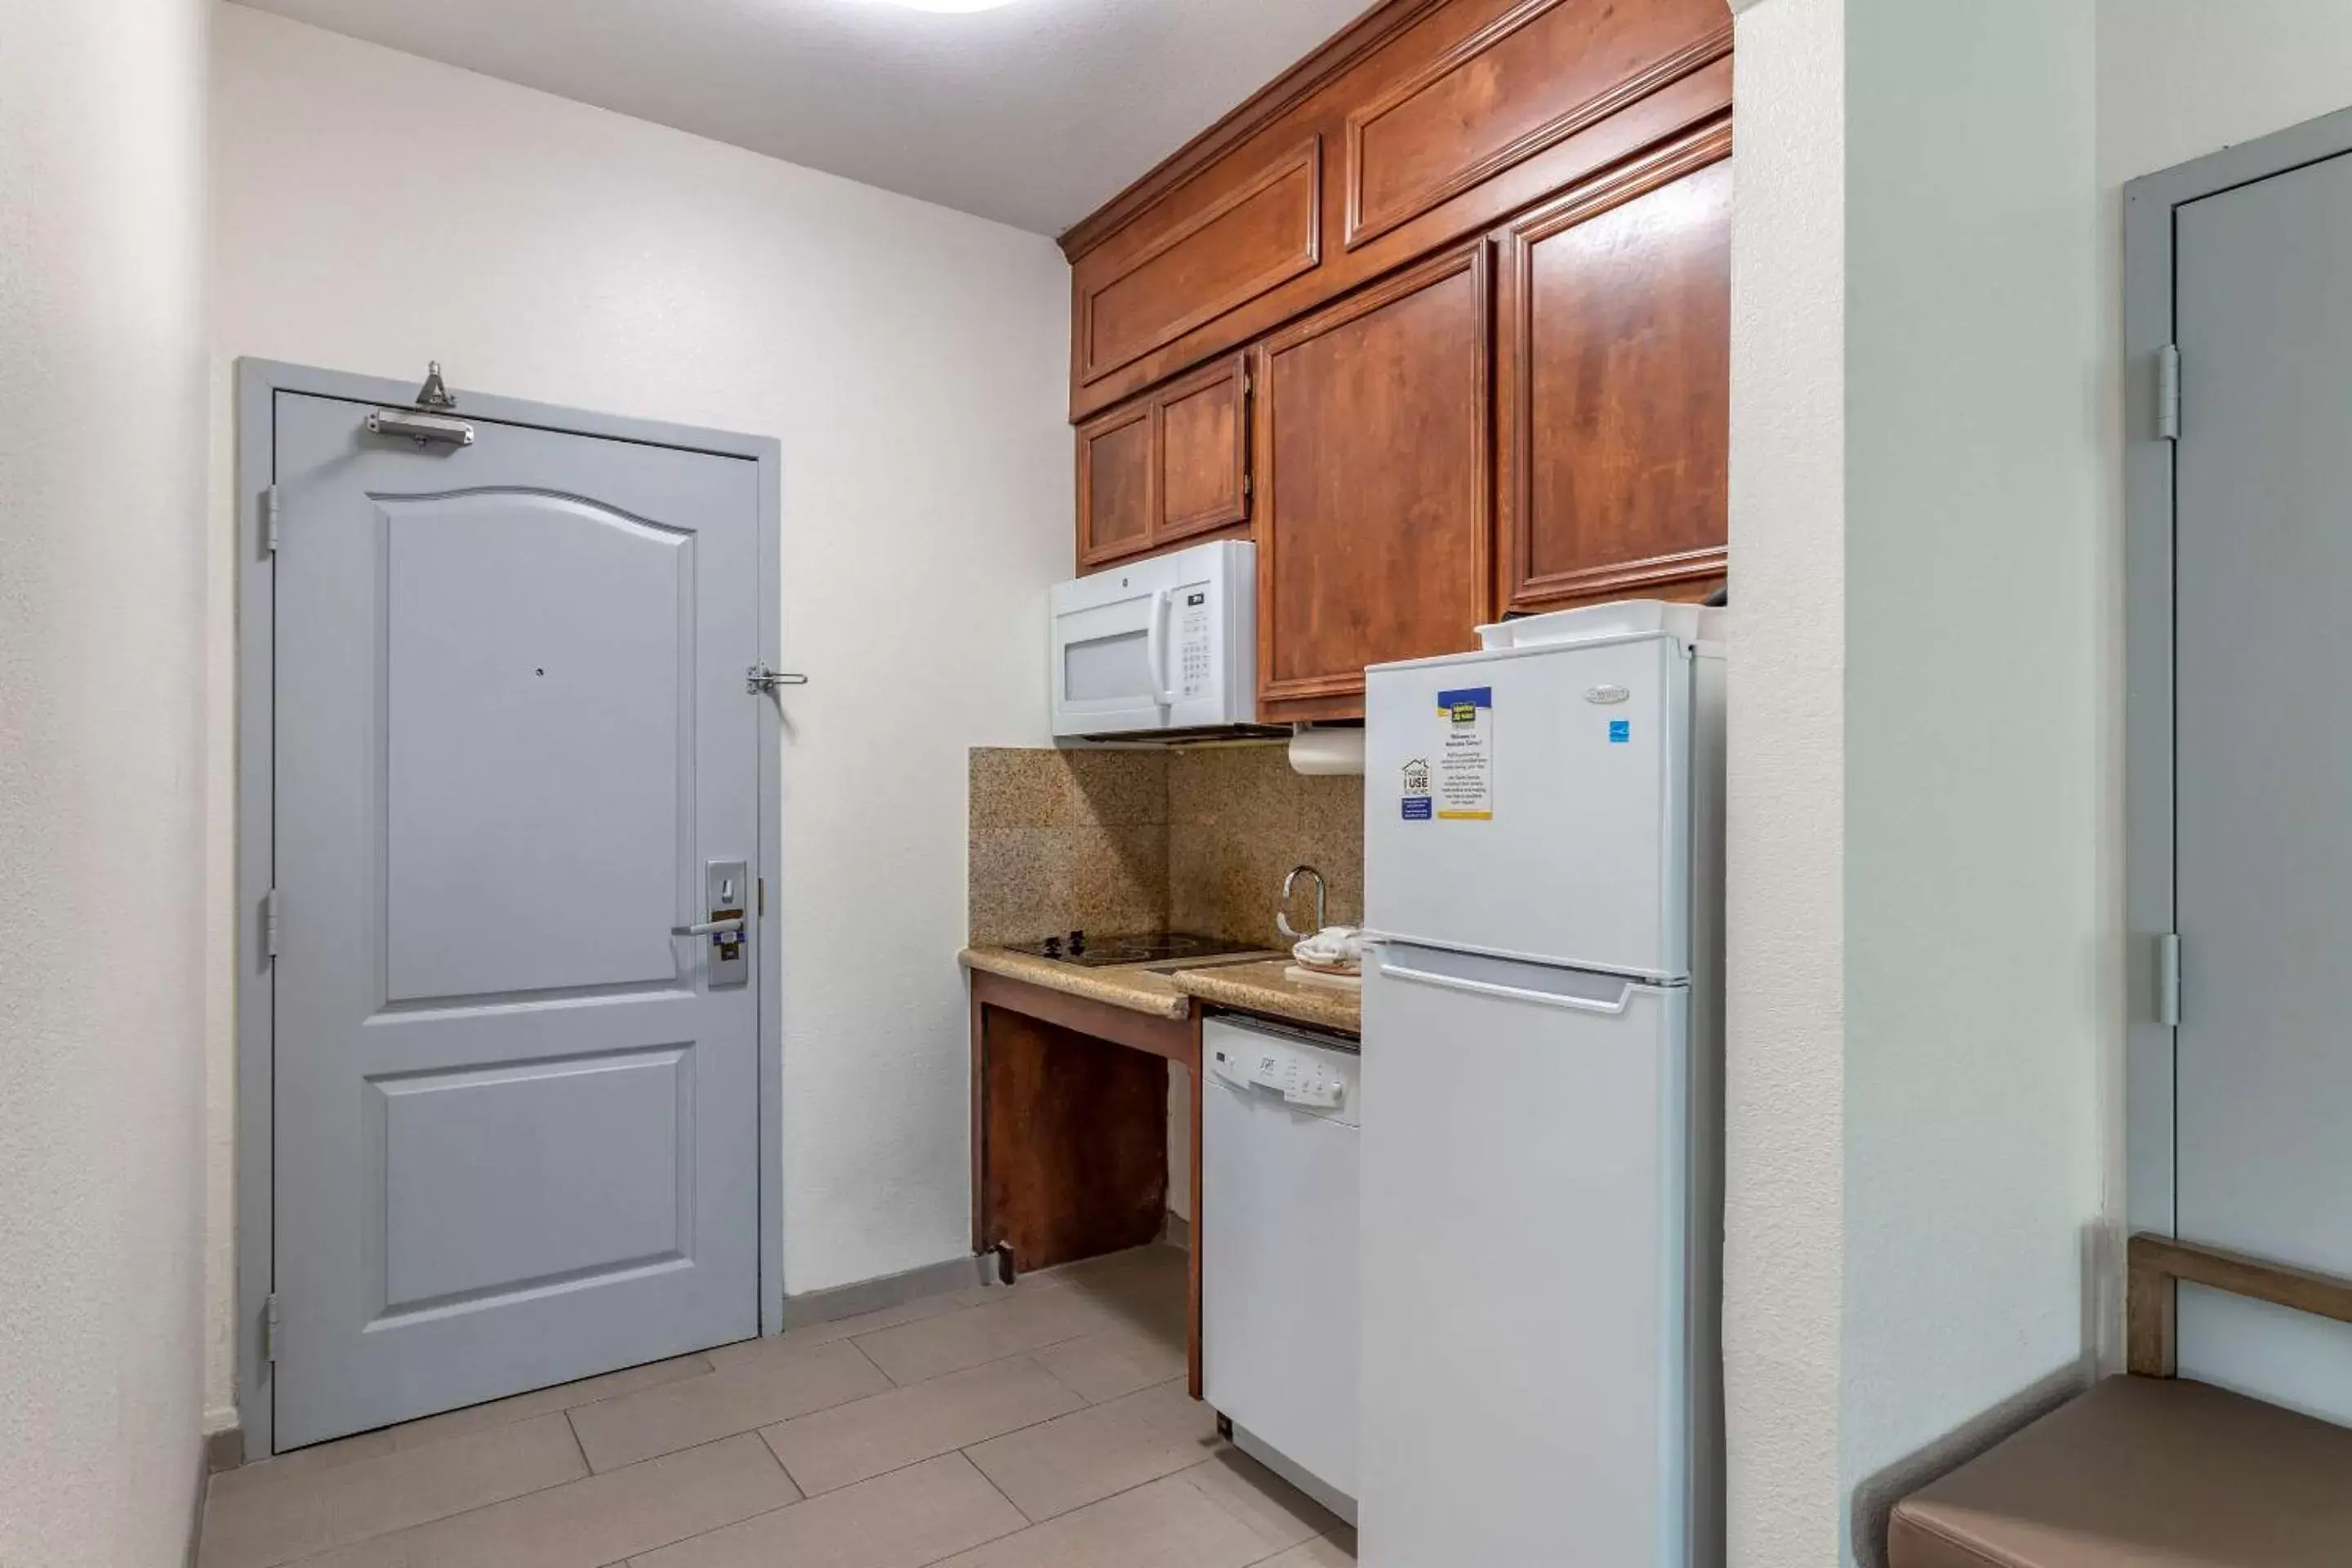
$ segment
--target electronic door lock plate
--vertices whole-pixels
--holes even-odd
[[[725,928],[713,932],[707,952],[707,985],[712,989],[749,984],[749,938],[751,931],[747,915],[750,883],[746,860],[712,860],[706,865],[706,894],[710,921]]]

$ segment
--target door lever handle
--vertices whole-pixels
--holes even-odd
[[[713,920],[690,925],[670,927],[670,934],[675,937],[698,937],[741,933],[745,928],[745,921],[740,916]]]

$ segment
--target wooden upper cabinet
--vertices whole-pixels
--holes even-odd
[[[1154,492],[1155,446],[1153,412],[1149,403],[1108,414],[1080,427],[1077,434],[1078,553],[1083,565],[1113,559],[1149,549],[1156,502]]]
[[[1275,335],[1260,349],[1256,424],[1260,720],[1270,721],[1360,716],[1365,664],[1474,648],[1475,626],[1490,617],[1492,504],[1488,248],[1483,240],[1407,270]]]
[[[1491,228],[1531,205],[1728,112],[1731,98],[1731,26],[1727,0],[1388,0],[1063,238],[1073,267],[1072,416],[1079,420],[1255,339],[1393,270]]]
[[[1497,379],[1503,405],[1500,594],[1506,609],[1532,612],[1595,599],[1708,588],[1726,571],[1732,168],[1727,124],[1673,146],[1510,226],[1501,244]]]
[[[1077,281],[1076,342],[1078,376],[1088,384],[1126,366],[1319,265],[1321,252],[1321,144],[1313,137],[1259,166],[1218,167],[1171,198],[1152,232]]]
[[[1250,511],[1248,363],[1236,354],[1097,417],[1078,428],[1078,552],[1081,567],[1129,558],[1246,523]]]
[[[1235,356],[1171,385],[1154,395],[1161,424],[1160,458],[1160,501],[1154,542],[1168,542],[1241,523],[1249,516],[1247,396],[1250,374],[1245,356]]]

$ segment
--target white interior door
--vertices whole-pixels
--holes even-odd
[[[2176,216],[2176,329],[2183,363],[2184,413],[2176,457],[2176,900],[2186,971],[2177,1050],[2177,1228],[2184,1238],[2352,1277],[2352,1047],[2338,972],[2352,919],[2352,617],[2345,613],[2352,558],[2352,308],[2343,261],[2352,254],[2352,156],[2338,156],[2182,205]],[[2179,1306],[2179,1360],[2183,1373],[2352,1422],[2352,1327],[2188,1287]]]
[[[743,677],[758,656],[758,469],[752,460],[478,420],[471,447],[426,446],[367,431],[368,404],[279,392],[273,420],[281,534],[276,561],[275,858],[279,936],[275,970],[275,1444],[279,1449],[752,1335],[759,1326],[758,964],[709,939],[673,937],[726,897],[756,924],[758,706]]]

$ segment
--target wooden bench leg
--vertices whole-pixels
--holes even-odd
[[[2178,1279],[2170,1271],[2152,1265],[2142,1249],[2135,1248],[2127,1274],[2126,1369],[2135,1375],[2165,1378],[2176,1377],[2178,1365],[2177,1322]]]

